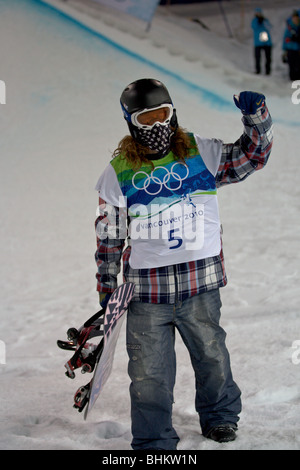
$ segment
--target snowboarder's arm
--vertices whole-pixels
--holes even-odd
[[[245,114],[244,110],[242,121],[244,125],[244,132],[240,138],[233,144],[223,144],[220,165],[216,177],[217,186],[219,187],[228,184],[242,181],[256,171],[263,168],[267,163],[272,147],[273,138],[272,125],[272,120],[266,104],[262,105],[255,114]]]
[[[95,253],[95,258],[97,266],[97,271],[96,275],[97,281],[97,290],[100,296],[100,303],[102,307],[106,306],[111,294],[117,288],[117,277],[120,271],[120,265],[126,237],[126,216],[124,209],[115,207],[106,203],[103,199],[99,198],[98,216],[95,222],[95,226],[97,239],[97,249]]]

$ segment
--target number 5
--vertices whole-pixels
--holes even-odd
[[[173,246],[170,246],[169,249],[174,249],[178,248],[182,245],[183,241],[182,238],[178,237],[174,237],[174,232],[179,231],[179,228],[175,228],[177,229],[173,229],[169,231],[168,232],[168,237],[169,235],[168,241],[170,242],[174,241],[178,243],[177,244]]]

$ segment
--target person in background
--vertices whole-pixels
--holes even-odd
[[[295,10],[292,15],[287,21],[283,39],[283,61],[288,63],[289,69],[289,77],[292,81],[300,79],[300,19],[299,12]]]
[[[270,22],[264,17],[261,8],[255,8],[255,16],[251,23],[252,31],[253,29],[254,48],[255,66],[256,74],[261,74],[261,61],[262,51],[265,55],[265,72],[268,76],[271,72],[272,50],[272,41],[270,32],[271,26]]]
[[[117,284],[117,279],[122,263],[124,281],[135,283],[135,292],[127,313],[127,348],[129,364],[132,430],[132,448],[136,450],[153,449],[176,450],[179,437],[172,424],[173,391],[176,373],[175,330],[179,332],[189,352],[195,375],[196,400],[195,406],[200,418],[200,425],[204,436],[220,443],[235,440],[241,405],[240,390],[232,376],[229,354],[225,342],[226,333],[219,324],[221,305],[219,288],[227,284],[225,271],[217,199],[217,188],[242,181],[266,165],[272,148],[272,121],[262,94],[246,91],[234,97],[235,104],[241,110],[244,131],[235,143],[225,144],[221,140],[204,138],[197,134],[185,131],[178,123],[175,109],[167,88],[157,79],[143,78],[129,84],[121,95],[121,107],[130,132],[120,142],[111,161],[101,175],[96,186],[99,196],[98,216],[96,221],[97,245],[95,256],[97,267],[97,289],[100,295],[100,304],[104,309]],[[197,125],[206,117],[200,116]]]

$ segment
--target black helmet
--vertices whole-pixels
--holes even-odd
[[[165,85],[159,81],[154,79],[140,79],[128,85],[123,92],[120,99],[122,108],[125,108],[124,114],[126,120],[128,114],[147,108],[155,107],[165,103],[172,104],[172,101]]]
[[[131,123],[131,117],[132,113],[142,110],[156,107],[166,103],[173,105],[171,98],[167,89],[163,83],[156,79],[144,78],[135,81],[129,84],[124,90],[121,95],[120,101],[124,116],[124,117],[128,124],[130,132],[135,139],[136,136],[134,130],[135,126]],[[173,108],[173,116],[170,123],[171,127],[176,128],[178,127],[176,114],[176,110]]]

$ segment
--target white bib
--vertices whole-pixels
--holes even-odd
[[[130,214],[137,217],[131,217],[129,229],[132,250],[130,260],[130,266],[135,269],[158,267],[186,262],[218,255],[221,249],[220,236],[220,227],[217,200],[216,196],[206,195],[192,196],[187,200],[181,199],[170,207],[166,206],[153,205],[149,208],[142,206],[131,209]],[[147,209],[152,211],[149,215]]]
[[[134,269],[154,268],[187,262],[219,255],[221,247],[220,224],[215,182],[215,176],[220,163],[222,142],[214,139],[204,139],[194,134],[195,141],[199,150],[199,154],[194,154],[184,162],[177,161],[171,154],[158,161],[154,161],[154,169],[145,166],[135,172],[124,159],[115,160],[109,165],[100,178],[96,187],[100,195],[107,203],[120,207],[127,207],[129,218],[129,233],[131,249],[130,266]]]

